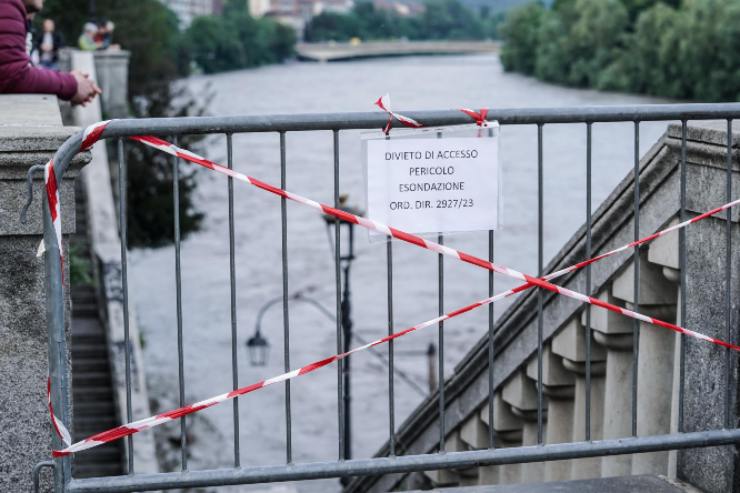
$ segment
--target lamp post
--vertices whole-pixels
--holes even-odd
[[[276,298],[263,305],[258,314],[255,327],[255,334],[247,340],[246,344],[248,351],[250,363],[253,366],[266,366],[269,353],[269,342],[261,335],[261,325],[263,317],[267,310],[281,300],[283,298]]]
[[[354,251],[354,223],[339,220],[335,217],[325,214],[323,218],[326,225],[329,238],[331,238],[330,229],[338,225],[340,239],[342,235],[342,228],[346,230],[347,243],[347,253],[338,252],[340,267],[342,274],[342,289],[340,305],[340,325],[342,329],[342,351],[346,352],[350,350],[352,343],[352,335],[353,322],[351,314],[351,307],[350,271],[352,262],[355,258]],[[349,356],[342,361],[343,407],[343,433],[344,449],[342,453],[343,459],[348,460],[352,458],[351,425],[351,385],[350,372],[351,364]],[[356,215],[361,215],[364,213],[356,208],[347,205],[348,196],[344,194],[339,197],[338,209]],[[339,246],[333,244],[333,248],[341,247],[344,242],[340,242]]]
[[[323,215],[327,230],[330,247],[334,249],[331,232],[332,227],[340,227],[340,238],[346,237],[347,241],[341,241],[340,247],[346,245],[346,251],[338,253],[342,276],[339,319],[342,332],[342,351],[347,352],[351,349],[353,337],[357,337],[361,344],[367,344],[362,338],[353,334],[353,326],[351,298],[351,265],[355,258],[354,247],[354,224],[338,220],[333,216]],[[346,460],[351,459],[352,453],[350,356],[342,360],[343,410],[343,440],[345,445],[341,457]],[[261,321],[267,311],[276,304],[282,302],[283,296],[269,300],[258,313],[254,335],[247,342],[252,366],[262,366],[266,364],[269,345],[261,333]],[[423,355],[428,358],[429,376],[429,391],[433,392],[436,387],[435,357],[436,349],[432,343],[426,351],[406,351],[407,355]],[[287,299],[307,302],[315,307],[329,318],[336,321],[333,312],[311,297],[305,296],[304,291],[297,291]],[[363,215],[362,211],[346,204],[348,196],[342,195],[339,199],[338,209],[356,215]],[[396,368],[396,375],[406,382],[423,396],[427,394],[410,377]],[[374,353],[378,358],[385,359],[378,353]]]

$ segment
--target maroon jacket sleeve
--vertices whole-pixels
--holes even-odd
[[[70,74],[32,66],[29,57],[26,52],[26,11],[22,0],[0,0],[0,93],[35,93],[56,94],[60,99],[69,100],[74,96],[77,90],[77,83],[74,77]]]

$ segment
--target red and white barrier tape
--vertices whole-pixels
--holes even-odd
[[[478,111],[466,108],[461,108],[460,111],[471,117],[479,127],[489,127],[489,122],[487,121],[488,109],[482,109]]]
[[[51,418],[52,425],[54,429],[57,434],[62,440],[65,445],[69,447],[72,443],[71,435],[66,427],[60,419],[56,417],[53,407],[51,399],[51,379],[52,378],[48,377],[47,382],[47,399],[48,407]]]
[[[394,118],[401,122],[405,126],[413,128],[420,128],[424,126],[415,120],[398,113],[396,113],[392,110],[391,105],[390,95],[386,94],[378,99],[374,104],[390,115],[383,131],[387,136],[392,128],[392,123]]]
[[[61,212],[60,195],[58,183],[55,173],[53,160],[50,160],[44,167],[44,179],[48,205],[57,245],[60,252],[60,257],[63,257],[61,221]]]
[[[304,375],[356,352],[362,351],[447,319],[455,317],[479,307],[489,304],[533,286],[541,287],[636,319],[672,330],[740,352],[739,346],[604,302],[600,300],[551,284],[547,280],[563,275],[607,257],[634,247],[708,217],[738,204],[740,200],[732,202],[637,241],[566,268],[539,279],[424,239],[371,220],[317,202],[278,188],[237,172],[155,137],[147,136],[138,136],[130,138],[169,154],[203,166],[277,195],[309,206],[335,217],[439,253],[455,257],[465,262],[515,278],[527,281],[526,284],[472,304],[344,353],[338,354],[266,380],[183,407],[124,425],[99,433],[58,451],[52,451],[55,457],[67,455],[97,446],[199,411],[244,394],[250,393],[263,387]],[[102,135],[104,124],[97,134]],[[52,420],[58,421],[52,411]]]
[[[707,336],[673,324],[629,310],[551,283],[546,280],[531,276],[505,266],[499,265],[469,254],[394,228],[379,222],[332,207],[282,189],[235,171],[176,146],[156,137],[148,136],[133,136],[132,140],[138,141],[174,156],[189,161],[257,187],[281,197],[303,204],[318,210],[323,213],[337,218],[412,244],[506,276],[526,282],[530,287],[535,286],[636,319],[705,340],[709,340]],[[721,341],[713,341],[727,347],[728,343]]]

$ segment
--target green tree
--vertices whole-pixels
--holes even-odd
[[[189,51],[193,61],[206,73],[212,73],[231,69],[235,67],[244,66],[245,54],[237,32],[231,23],[226,23],[216,17],[204,16],[196,18],[188,29],[186,38]]]
[[[175,83],[177,78],[186,74],[189,67],[189,53],[183,43],[176,16],[158,0],[137,0],[135,8],[128,2],[121,0],[96,0],[96,11],[100,19],[111,19],[116,25],[113,41],[130,52],[129,77],[129,102],[132,115],[138,117],[155,117],[200,114],[205,110],[188,91]],[[158,246],[172,241],[172,163],[159,152],[142,146],[126,145],[128,175],[127,195],[129,206],[128,224],[130,246]],[[44,10],[38,18],[52,17],[73,47],[84,23],[93,20],[88,17],[89,0],[46,0]],[[196,210],[192,201],[192,193],[196,185],[193,172],[183,171],[179,180],[181,229],[183,237],[198,229],[203,216]],[[181,142],[186,148],[194,145],[198,139],[190,138]]]
[[[329,41],[346,41],[354,37],[369,40],[406,38],[419,40],[428,39],[481,39],[495,36],[503,17],[493,16],[483,19],[478,17],[458,0],[426,0],[425,10],[421,15],[406,17],[386,9],[376,8],[372,2],[365,0],[357,2],[353,10],[346,14],[331,12],[325,12],[311,19],[305,30],[305,39],[310,42]]]
[[[567,48],[564,58],[559,61],[569,67],[567,78],[564,82],[571,85],[582,86],[595,86],[601,71],[613,63],[619,55],[619,48],[624,39],[624,33],[628,25],[628,14],[622,3],[618,0],[576,0],[574,5],[575,9],[575,20],[568,30]]]
[[[642,12],[649,10],[659,5],[674,7],[680,6],[682,0],[621,0],[628,13],[631,23],[635,22]]]
[[[473,12],[464,6],[457,0],[427,0],[425,10],[420,19],[421,31],[424,37],[430,39],[481,39],[484,35],[483,26]]]
[[[183,54],[180,50],[180,35],[177,18],[174,13],[157,0],[137,0],[135,9],[129,3],[119,0],[96,0],[96,11],[99,17],[112,20],[116,25],[113,40],[131,53],[129,72],[129,89],[132,97],[142,96],[182,75],[187,68],[187,63],[182,61]],[[89,4],[88,0],[47,0],[41,17],[49,17],[55,20],[71,45],[75,45],[84,23],[91,20],[87,14]]]
[[[670,60],[675,66],[682,83],[680,97],[709,101],[736,100],[740,95],[740,8],[740,0],[685,0],[682,10],[682,21],[677,23],[673,42],[678,48],[675,59]]]
[[[348,15],[332,12],[324,12],[312,18],[307,24],[304,33],[305,40],[309,42],[334,41],[342,42],[347,41],[354,36],[359,36],[362,34],[360,25],[356,17],[352,15]]]
[[[197,18],[186,31],[185,38],[194,62],[206,73],[211,73],[257,66],[269,63],[280,62],[294,54],[295,34],[292,29],[267,18],[257,19],[250,16],[241,2],[232,2],[227,4],[222,16],[208,16]]]
[[[532,74],[541,79],[558,83],[563,83],[568,79],[569,67],[562,61],[567,59],[569,49],[567,32],[560,17],[549,12],[541,16],[539,25],[535,34],[535,44],[532,55],[526,62],[532,65],[533,70],[517,70],[527,74]]]
[[[526,74],[533,74],[535,69],[537,52],[539,45],[539,28],[545,17],[551,15],[540,3],[532,3],[510,12],[500,28],[503,44],[500,55],[503,66],[506,70],[520,72]]]

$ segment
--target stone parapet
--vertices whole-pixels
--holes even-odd
[[[29,167],[49,162],[58,147],[78,129],[63,126],[56,97],[41,95],[0,95],[0,260],[0,366],[0,491],[31,491],[31,470],[39,462],[50,458],[51,430],[46,403],[46,382],[49,369],[47,317],[46,272],[44,258],[37,258],[37,250],[42,237],[42,175],[38,175],[34,181],[35,201],[29,211],[27,224],[20,222],[19,214],[26,200],[26,177]],[[61,199],[63,210],[63,233],[68,234],[74,231],[74,192],[74,180],[90,157],[85,153],[74,160],[61,185]],[[68,315],[70,303],[68,296],[65,302]],[[65,238],[64,249],[69,246]],[[69,329],[69,319],[64,324]]]

